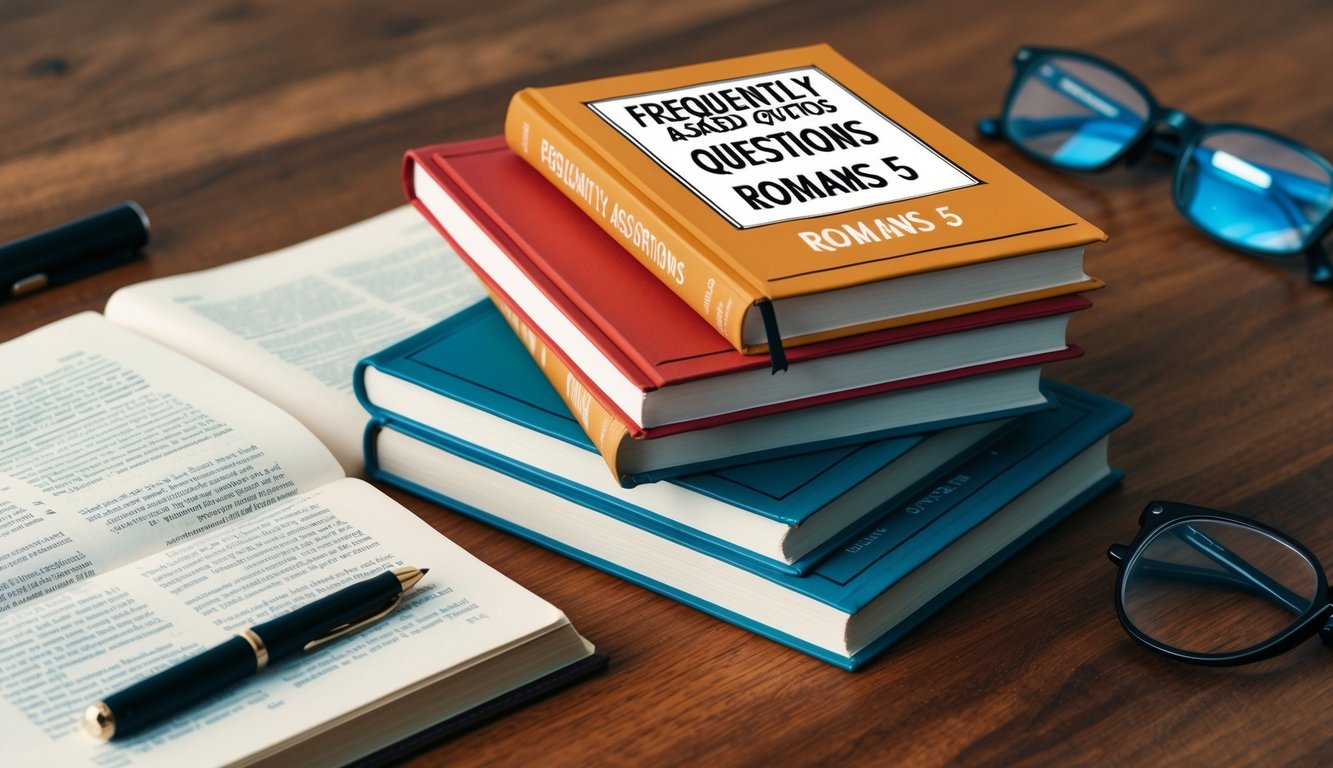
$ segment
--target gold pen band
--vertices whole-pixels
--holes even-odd
[[[256,671],[261,671],[266,667],[269,660],[269,655],[267,647],[262,638],[251,629],[247,628],[238,633],[238,636],[247,641],[255,655],[256,659]]]

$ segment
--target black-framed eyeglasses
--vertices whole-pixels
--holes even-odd
[[[1204,123],[1179,110],[1162,107],[1142,83],[1117,65],[1081,52],[1048,48],[1022,47],[1012,59],[1016,70],[999,117],[981,119],[977,128],[985,136],[1006,138],[1026,155],[1060,169],[1098,172],[1121,162],[1133,164],[1154,151],[1175,158],[1173,201],[1184,217],[1218,242],[1246,253],[1272,258],[1304,254],[1311,281],[1333,285],[1333,271],[1325,241],[1333,232],[1333,163],[1299,142],[1266,129],[1238,123]]]
[[[1114,597],[1120,622],[1132,637],[1152,649],[1179,660],[1216,665],[1240,664],[1269,658],[1290,649],[1316,634],[1333,647],[1333,613],[1325,572],[1311,551],[1274,529],[1250,519],[1210,509],[1168,501],[1152,501],[1140,517],[1141,530],[1130,545],[1112,545],[1107,554],[1119,567]]]

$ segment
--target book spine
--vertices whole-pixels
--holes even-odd
[[[639,261],[708,322],[741,353],[754,354],[768,352],[767,343],[746,344],[743,332],[746,316],[766,299],[754,291],[745,289],[741,280],[722,270],[695,239],[680,232],[663,212],[617,173],[608,169],[583,142],[569,135],[534,100],[528,91],[519,91],[512,99],[505,118],[505,138],[510,147],[574,202]]]
[[[591,388],[584,385],[582,381],[545,343],[505,301],[488,288],[488,295],[570,411],[581,428],[590,439],[619,483],[626,487],[633,485],[633,481],[617,469],[617,456],[621,442],[633,438],[629,428],[595,397]]]

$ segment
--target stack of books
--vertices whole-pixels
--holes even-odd
[[[1119,479],[1107,461],[1107,436],[1130,415],[1125,406],[1042,377],[1043,366],[1081,354],[1066,338],[1069,317],[1092,305],[1083,294],[1102,285],[1083,271],[1083,249],[1105,235],[916,109],[824,45],[523,92],[512,101],[503,137],[413,149],[403,164],[407,195],[478,276],[492,297],[360,363],[355,388],[372,417],[365,441],[371,476],[418,493],[835,664],[856,669],[1047,528]]]

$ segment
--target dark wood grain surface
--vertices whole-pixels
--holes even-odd
[[[821,764],[1002,765],[1325,765],[1333,747],[1333,654],[1312,641],[1280,660],[1244,669],[1202,669],[1168,662],[1133,645],[1115,621],[1106,545],[1131,538],[1144,502],[1162,496],[1249,514],[1285,528],[1333,563],[1333,291],[1309,285],[1299,264],[1273,264],[1225,250],[1194,231],[1172,208],[1165,169],[1151,165],[1078,178],[1041,169],[1001,143],[985,143],[993,155],[1109,233],[1110,241],[1090,251],[1088,270],[1108,283],[1072,327],[1087,356],[1051,369],[1054,376],[1132,404],[1137,415],[1112,441],[1112,462],[1126,471],[1125,483],[1054,530],[861,672],[849,674],[402,493],[393,494],[445,534],[561,607],[613,660],[608,673],[419,756],[415,765],[750,765]],[[116,286],[212,266],[309,238],[401,204],[397,165],[406,147],[498,133],[509,94],[521,88],[825,41],[968,138],[975,120],[998,109],[1016,45],[1034,43],[1084,48],[1129,66],[1167,103],[1209,121],[1250,121],[1290,134],[1333,157],[1333,5],[1326,0],[1093,2],[655,0],[608,2],[353,2],[220,0],[183,3],[0,1],[0,241],[128,197],[141,201],[155,222],[149,258],[0,308],[0,338],[6,339],[79,310],[99,309]]]

